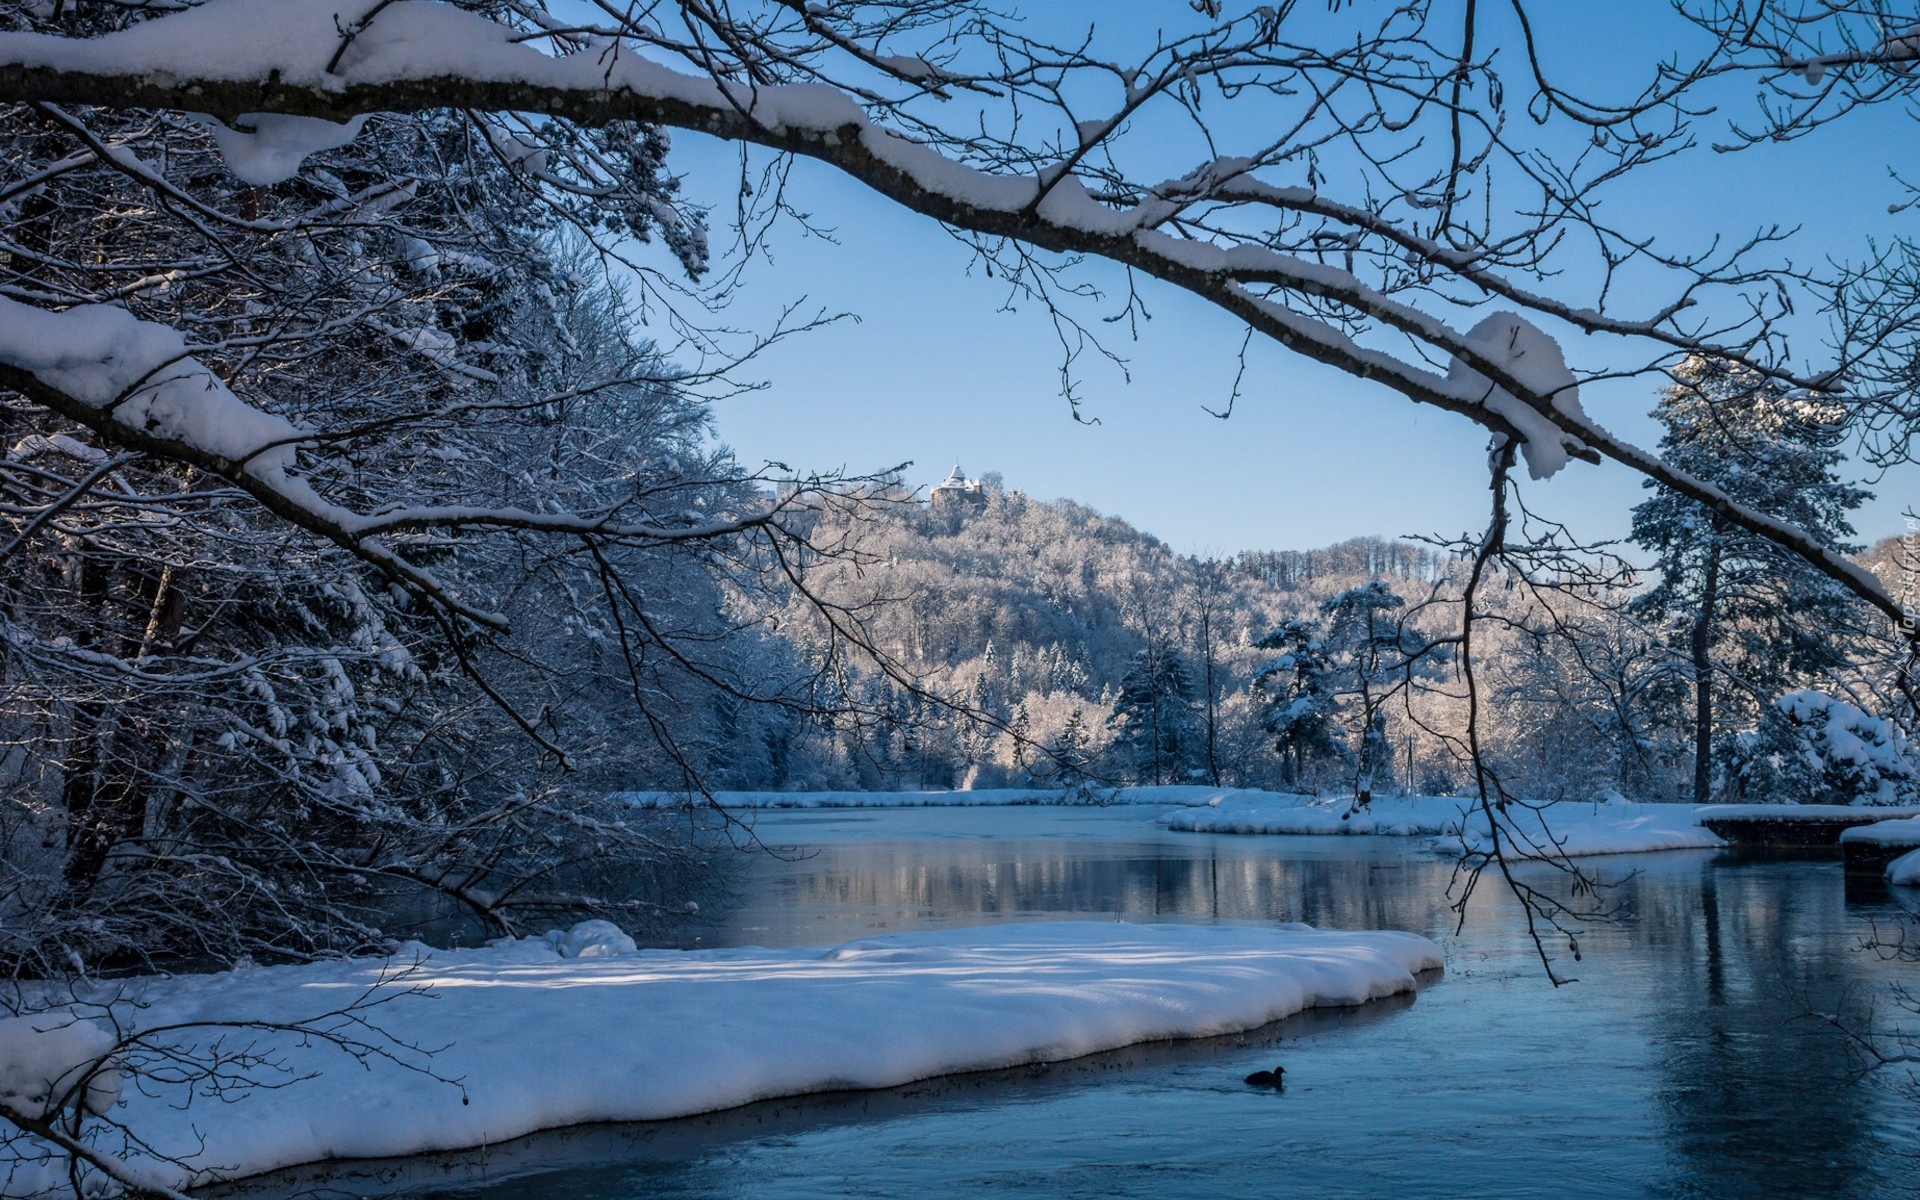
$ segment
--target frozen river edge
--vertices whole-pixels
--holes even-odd
[[[388,1052],[358,1060],[337,1047],[283,1031],[234,1032],[214,1024],[172,1036],[191,1050],[246,1042],[278,1062],[278,1071],[254,1070],[268,1086],[221,1098],[191,1097],[184,1086],[127,1086],[109,1116],[146,1138],[154,1153],[128,1155],[141,1175],[175,1189],[331,1159],[382,1158],[476,1147],[568,1125],[681,1117],[816,1092],[886,1088],[947,1074],[1065,1060],[1134,1044],[1241,1033],[1314,1007],[1353,1005],[1414,990],[1417,974],[1443,967],[1441,949],[1418,934],[1264,927],[1073,922],[956,929],[884,936],[828,948],[637,951],[587,936],[567,945],[569,958],[544,939],[373,960],[249,970],[144,983],[138,1027],[193,1022],[309,1022],[384,988],[392,997],[361,1014],[378,1032],[332,1023]],[[53,1182],[63,1163],[20,1161],[27,1144],[13,1144],[5,1193],[22,1196]],[[95,1123],[98,1149],[125,1153],[103,1123]]]

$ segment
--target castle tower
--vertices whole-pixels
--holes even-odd
[[[968,512],[985,506],[986,500],[984,489],[981,483],[966,476],[957,462],[949,476],[929,492],[929,503],[935,512],[955,511]]]

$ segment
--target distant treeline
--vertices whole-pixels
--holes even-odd
[[[1415,580],[1431,583],[1443,576],[1453,555],[1417,544],[1375,537],[1358,537],[1324,548],[1305,550],[1247,551],[1234,556],[1229,563],[1232,570],[1278,588],[1291,590],[1330,576]]]

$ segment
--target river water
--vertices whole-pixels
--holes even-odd
[[[1076,919],[1304,922],[1328,928],[1408,928],[1445,946],[1448,971],[1413,998],[1305,1016],[1244,1037],[1122,1051],[1056,1067],[968,1076],[882,1092],[770,1103],[689,1121],[547,1133],[487,1152],[284,1177],[275,1186],[472,1198],[885,1197],[1669,1197],[1890,1196],[1920,1194],[1920,1094],[1902,1066],[1870,1071],[1820,1014],[1876,1009],[1879,1030],[1898,1028],[1891,988],[1920,985],[1920,968],[1861,947],[1873,932],[1905,929],[1905,912],[1883,887],[1848,887],[1835,860],[1752,859],[1706,850],[1588,860],[1617,885],[1605,894],[1618,917],[1585,933],[1577,983],[1555,989],[1542,973],[1517,906],[1487,879],[1457,933],[1448,895],[1453,865],[1414,844],[1386,838],[1274,838],[1173,834],[1154,825],[1152,808],[834,810],[762,814],[757,834],[785,854],[742,856],[729,890],[688,945],[824,945],[885,932],[1004,921]],[[1281,1062],[1288,1074],[1284,1093],[1245,1088],[1242,1075]]]

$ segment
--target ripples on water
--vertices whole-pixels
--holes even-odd
[[[1863,1076],[1843,1039],[1809,1014],[1876,999],[1885,1014],[1889,985],[1920,973],[1857,948],[1875,923],[1893,928],[1904,914],[1883,888],[1847,889],[1837,861],[1782,861],[1691,851],[1590,861],[1619,884],[1620,920],[1586,934],[1579,983],[1555,990],[1543,976],[1514,905],[1484,885],[1457,936],[1447,898],[1452,865],[1395,840],[1222,837],[1164,833],[1147,810],[905,810],[771,814],[759,826],[766,842],[805,847],[799,856],[744,858],[732,883],[734,901],[691,936],[702,945],[826,945],[877,933],[1006,920],[1300,920],[1331,928],[1405,928],[1432,935],[1448,949],[1448,973],[1413,1000],[1310,1015],[1244,1037],[1128,1050],[1044,1069],[989,1073],[871,1093],[764,1104],[702,1119],[541,1135],[496,1150],[331,1174],[339,1190],[515,1200],[522,1197],[1094,1197],[1448,1196],[1873,1197],[1915,1194],[1920,1104],[1900,1067]],[[1240,1076],[1280,1061],[1288,1068],[1284,1094],[1246,1089]],[[282,1194],[318,1178],[303,1172],[272,1181]]]

